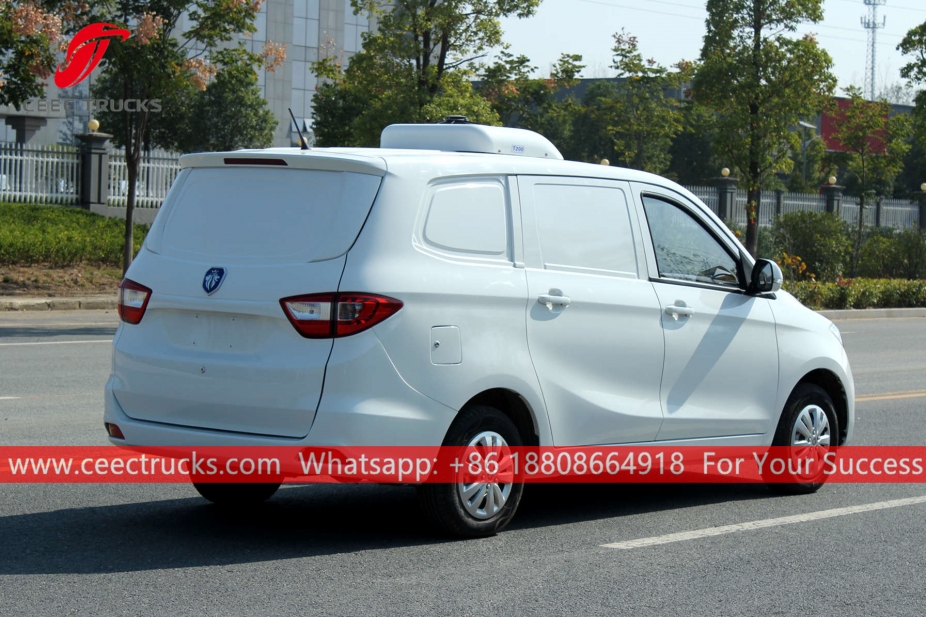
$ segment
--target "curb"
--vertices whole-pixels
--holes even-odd
[[[827,310],[823,310],[817,311],[819,314],[831,320],[877,319],[896,318],[926,318],[926,308],[921,307],[917,308],[891,308],[869,309]]]
[[[115,310],[117,306],[117,296],[86,296],[84,297],[62,297],[34,298],[0,297],[0,311],[35,311],[58,310]]]

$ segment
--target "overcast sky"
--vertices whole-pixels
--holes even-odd
[[[582,53],[586,67],[583,77],[610,77],[612,34],[624,28],[638,37],[641,52],[667,66],[681,59],[697,59],[704,34],[705,4],[702,0],[543,0],[536,15],[527,19],[504,19],[505,38],[511,45],[511,53],[527,55],[543,74],[548,74],[551,64],[563,53]],[[859,21],[868,12],[862,0],[824,0],[825,19],[818,24],[801,28],[800,32],[815,32],[821,45],[832,55],[840,88],[853,84],[863,86],[866,57],[866,33]],[[877,82],[880,91],[886,83],[900,82],[899,70],[905,63],[904,57],[895,48],[908,29],[926,21],[926,3],[922,0],[887,0],[887,4],[879,8],[879,15],[886,18],[886,27],[878,32],[877,59]]]

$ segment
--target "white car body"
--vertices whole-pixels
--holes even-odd
[[[828,390],[840,417],[840,444],[850,440],[854,424],[854,387],[848,359],[832,323],[804,307],[785,291],[757,296],[715,284],[661,279],[644,203],[691,217],[749,274],[754,263],[726,226],[690,192],[665,178],[629,169],[564,161],[546,140],[526,131],[459,125],[389,127],[382,149],[274,149],[184,156],[183,168],[126,277],[152,290],[139,324],[122,323],[115,336],[112,374],[105,389],[105,422],[117,425],[125,439],[111,439],[120,445],[440,445],[459,410],[476,401],[502,407],[526,433],[525,443],[555,446],[609,444],[769,445],[790,392],[804,380]],[[366,292],[401,300],[402,309],[371,328],[343,338],[303,339],[283,311],[281,298],[321,292]],[[211,294],[203,289],[204,275],[213,267],[225,268],[225,277]]]

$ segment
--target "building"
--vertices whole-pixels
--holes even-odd
[[[371,23],[365,16],[354,14],[349,0],[267,0],[262,6],[255,23],[257,30],[252,37],[239,36],[233,44],[243,41],[249,50],[259,53],[267,42],[284,43],[287,49],[285,64],[272,73],[261,69],[258,76],[259,87],[278,121],[273,146],[286,146],[298,144],[298,137],[288,111],[290,107],[304,133],[311,133],[312,100],[317,80],[309,65],[321,57],[339,57],[346,63],[362,46],[361,34],[371,29]],[[29,102],[20,110],[7,106],[0,106],[0,142],[17,142],[35,145],[70,143],[72,134],[86,131],[90,115],[81,99],[89,98],[89,84],[94,79],[92,74],[90,79],[67,91],[60,91],[49,78],[45,99]],[[189,24],[185,15],[178,25],[178,31],[186,30]],[[78,100],[69,104],[64,104],[66,98]]]

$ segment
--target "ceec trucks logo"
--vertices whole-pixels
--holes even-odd
[[[61,88],[69,88],[85,80],[101,61],[110,43],[110,39],[118,38],[124,42],[131,34],[128,30],[122,29],[114,25],[100,22],[89,25],[83,28],[74,36],[69,45],[64,63],[58,65],[55,75],[55,85]]]

